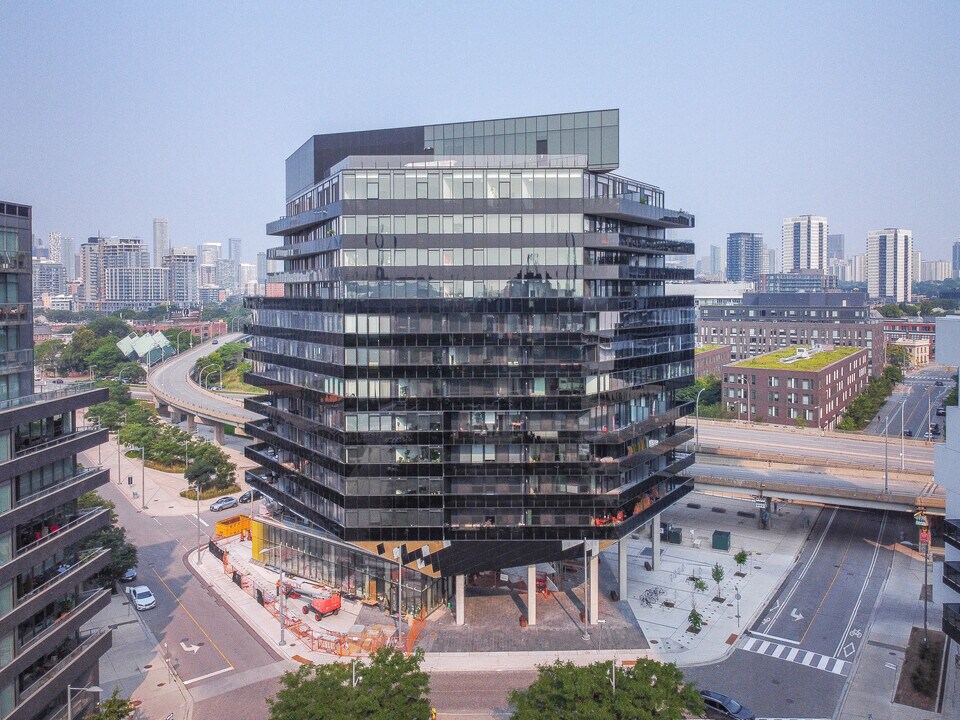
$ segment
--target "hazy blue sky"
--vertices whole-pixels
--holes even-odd
[[[778,249],[782,218],[803,213],[825,214],[855,252],[862,250],[868,229],[910,227],[925,258],[949,258],[949,245],[960,237],[960,2],[757,3],[707,2],[416,3],[0,2],[0,198],[34,205],[35,234],[59,230],[80,240],[94,234],[152,236],[152,217],[167,217],[175,246],[242,236],[248,261],[275,241],[265,237],[264,224],[284,214],[283,160],[314,133],[616,107],[621,109],[621,173],[663,187],[668,206],[696,212],[698,227],[690,233],[702,255],[732,231],[759,231]]]

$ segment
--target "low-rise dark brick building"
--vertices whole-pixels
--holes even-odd
[[[730,347],[726,345],[704,345],[695,349],[695,355],[694,359],[695,367],[695,377],[699,379],[707,376],[712,375],[718,378],[722,377],[724,365],[728,364],[731,360],[731,356]]]
[[[851,401],[865,390],[869,380],[869,366],[867,350],[849,347],[815,346],[811,347],[791,347],[726,365],[723,369],[722,400],[725,408],[746,420],[760,420],[774,424],[833,428]]]

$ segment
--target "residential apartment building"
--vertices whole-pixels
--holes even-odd
[[[872,377],[880,376],[885,365],[883,319],[874,317],[863,293],[830,293],[749,293],[744,295],[742,303],[736,306],[700,306],[697,324],[697,342],[705,345],[718,344],[731,346],[731,359],[738,361],[794,345],[828,344],[841,347],[859,347],[867,349]]]
[[[194,250],[182,247],[174,247],[167,256],[163,257],[163,267],[169,271],[168,280],[169,284],[168,295],[170,301],[184,307],[195,305],[199,302],[197,256]]]
[[[784,219],[782,230],[782,251],[781,256],[782,272],[786,273],[795,270],[826,270],[827,266],[828,218],[821,216],[803,215]]]
[[[845,259],[845,234],[828,234],[827,239],[827,258],[828,262],[834,259],[841,260]]]
[[[723,367],[731,362],[731,355],[729,346],[721,345],[702,345],[695,348],[695,378],[699,379],[711,375],[721,379],[723,375]]]
[[[914,271],[914,256],[912,232],[901,228],[889,228],[882,230],[870,231],[867,240],[866,264],[868,293],[871,299],[886,302],[910,302],[912,298],[912,282]]]
[[[960,408],[955,404],[946,406],[945,424],[948,429],[944,442],[934,444],[934,480],[945,492],[946,500],[945,517],[943,526],[944,558],[941,582],[935,586],[933,596],[935,601],[942,604],[942,630],[953,642],[955,648],[960,642],[960,473],[956,472],[960,464],[960,433],[956,432],[960,425]],[[960,366],[960,315],[936,318],[936,336],[940,363],[954,367]]]
[[[682,449],[693,433],[676,422],[692,409],[675,399],[675,390],[693,383],[693,304],[690,295],[664,296],[664,281],[692,279],[692,271],[666,267],[667,254],[693,254],[693,243],[668,239],[667,229],[693,227],[693,215],[667,208],[662,189],[612,174],[619,162],[619,110],[589,112],[313,136],[287,160],[287,204],[283,218],[268,224],[268,234],[284,239],[267,256],[284,261],[283,273],[272,277],[282,296],[249,298],[252,371],[245,378],[269,393],[244,404],[266,418],[245,428],[257,440],[245,452],[263,468],[246,475],[278,508],[274,518],[257,523],[254,553],[284,545],[288,553],[267,558],[366,597],[398,597],[397,566],[402,566],[402,609],[430,609],[463,592],[465,576],[520,566],[589,555],[590,623],[596,618],[596,549],[627,537],[693,489],[685,470],[694,459]]]
[[[826,273],[820,270],[795,270],[788,273],[774,273],[761,275],[759,279],[758,290],[763,293],[788,293],[811,292],[817,293],[827,290],[834,290],[838,288],[838,278],[834,275]]]
[[[160,266],[163,259],[169,254],[170,250],[169,225],[167,219],[163,218],[155,218],[153,221],[153,262],[154,266]]]
[[[81,262],[83,289],[82,302],[86,309],[101,309],[106,299],[106,274],[108,270],[120,268],[145,268],[149,266],[149,253],[144,242],[138,238],[102,237],[90,237],[81,247]]]
[[[112,522],[109,508],[79,508],[78,497],[109,481],[109,471],[98,467],[82,468],[76,455],[107,440],[107,430],[92,429],[79,418],[84,408],[106,400],[109,392],[81,382],[49,393],[33,394],[33,332],[30,304],[32,295],[29,262],[20,267],[0,267],[0,281],[9,293],[0,328],[4,352],[0,356],[0,492],[0,660],[0,718],[7,720],[35,720],[67,716],[68,687],[91,687],[99,682],[99,658],[112,646],[109,627],[89,628],[89,623],[110,601],[111,591],[96,584],[95,575],[110,563],[110,549],[98,547],[84,549],[84,540]],[[7,253],[16,252],[29,257],[31,250],[31,206],[0,201],[0,243]],[[72,715],[81,718],[98,698],[92,693],[73,693]]]
[[[834,427],[848,405],[866,389],[870,376],[869,360],[865,349],[827,345],[789,347],[727,365],[723,368],[722,385],[722,401],[726,409],[749,421],[761,421],[772,424],[830,429]]]
[[[110,268],[105,271],[103,299],[98,308],[109,313],[126,308],[146,310],[156,306],[169,303],[170,273],[169,268],[153,267],[129,267],[125,268]]]
[[[952,250],[952,278],[956,279],[960,278],[960,241],[958,241],[953,243]]]
[[[951,278],[953,270],[951,261],[945,260],[935,260],[931,261],[923,261],[920,266],[920,281],[931,282],[939,282]]]
[[[34,259],[32,278],[34,299],[39,298],[45,295],[64,295],[66,284],[66,272],[64,267],[61,263],[47,260]]]
[[[228,258],[238,264],[242,262],[242,238],[228,238]]]
[[[756,281],[761,273],[763,263],[762,259],[763,239],[762,233],[737,232],[728,234],[727,240],[726,267],[726,279],[733,282],[746,281]]]

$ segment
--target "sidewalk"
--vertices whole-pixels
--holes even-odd
[[[947,655],[947,666],[943,713],[929,712],[894,703],[893,699],[911,629],[923,626],[923,556],[899,544],[889,574],[885,582],[851,680],[847,687],[837,717],[846,720],[865,720],[872,716],[873,720],[925,720],[935,718],[960,718],[960,688],[953,662],[957,647],[952,644]],[[932,597],[928,607],[928,628],[938,631],[941,625],[942,604]],[[937,587],[943,568],[931,563],[927,581]]]

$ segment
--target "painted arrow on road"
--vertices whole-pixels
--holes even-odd
[[[196,645],[188,644],[184,641],[181,641],[180,644],[182,648],[185,652],[191,652],[195,654],[199,651],[200,647]]]
[[[797,608],[793,608],[791,611],[791,616],[795,621],[799,621],[803,619],[805,617],[800,613],[798,612]]]

